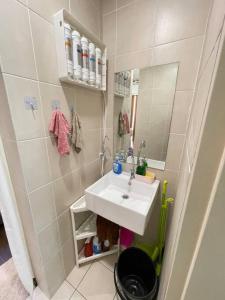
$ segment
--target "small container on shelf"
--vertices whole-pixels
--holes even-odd
[[[73,75],[74,79],[79,80],[81,80],[82,64],[82,54],[80,38],[80,34],[78,31],[74,30],[72,33],[73,49]]]
[[[93,253],[96,254],[100,254],[102,251],[101,246],[101,242],[100,244],[99,239],[96,235],[93,240]]]
[[[67,67],[68,75],[72,77],[73,73],[73,69],[72,54],[72,32],[70,24],[66,23],[64,23],[64,33],[65,47],[67,62]]]
[[[87,240],[86,238],[84,249],[84,255],[85,257],[89,257],[93,255],[93,245],[92,238],[88,238]]]
[[[87,38],[83,36],[81,39],[82,58],[82,81],[87,82],[89,79],[89,57],[88,46],[88,42]]]
[[[103,243],[102,250],[104,252],[106,252],[110,250],[110,244],[109,240],[105,240]]]

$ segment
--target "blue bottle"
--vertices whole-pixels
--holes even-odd
[[[122,164],[119,160],[119,158],[120,157],[116,156],[114,161],[113,164],[113,172],[116,174],[121,174],[122,172]]]

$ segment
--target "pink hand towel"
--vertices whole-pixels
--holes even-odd
[[[69,154],[70,153],[70,149],[68,140],[68,136],[70,129],[69,124],[64,115],[61,111],[57,110],[54,110],[52,113],[51,120],[49,126],[49,131],[54,134],[55,138],[56,138],[58,151],[60,154],[61,155]]]

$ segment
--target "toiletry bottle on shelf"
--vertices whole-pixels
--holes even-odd
[[[99,88],[101,88],[102,82],[102,54],[101,49],[97,48],[95,49],[96,51],[96,86]]]
[[[72,32],[71,27],[68,23],[64,23],[64,34],[65,46],[67,62],[67,69],[68,75],[72,77],[73,75],[73,70],[72,53]]]
[[[102,249],[104,253],[105,252],[106,252],[110,250],[110,244],[109,240],[104,240]]]
[[[88,238],[87,240],[86,238],[84,249],[84,255],[85,257],[89,257],[93,255],[93,249],[92,238]]]
[[[113,163],[113,172],[116,174],[121,174],[122,172],[122,164],[119,160],[119,156],[117,154]]]
[[[94,254],[98,254],[101,253],[101,244],[99,243],[99,239],[96,235],[93,240],[93,252]]]
[[[140,162],[141,163],[137,166],[136,170],[136,174],[144,176],[146,175],[147,163],[145,159],[141,159]]]
[[[95,85],[96,79],[96,64],[95,49],[95,45],[93,43],[89,43],[89,81],[90,85]]]
[[[82,64],[82,54],[80,38],[80,34],[79,32],[74,30],[72,33],[73,47],[73,73],[74,79],[79,80],[81,80]]]
[[[88,47],[88,42],[87,38],[83,36],[81,39],[82,56],[82,79],[85,83],[86,82],[89,80],[89,70]]]

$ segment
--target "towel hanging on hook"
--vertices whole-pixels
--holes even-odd
[[[68,135],[70,131],[70,127],[69,124],[64,115],[60,110],[56,108],[52,113],[51,120],[49,126],[49,131],[54,134],[55,139],[56,139],[58,151],[60,155],[70,154],[70,149],[68,139]]]
[[[72,108],[71,110],[72,114],[71,123],[71,130],[70,135],[71,143],[75,151],[78,153],[82,150],[81,130],[81,123],[78,115]]]

